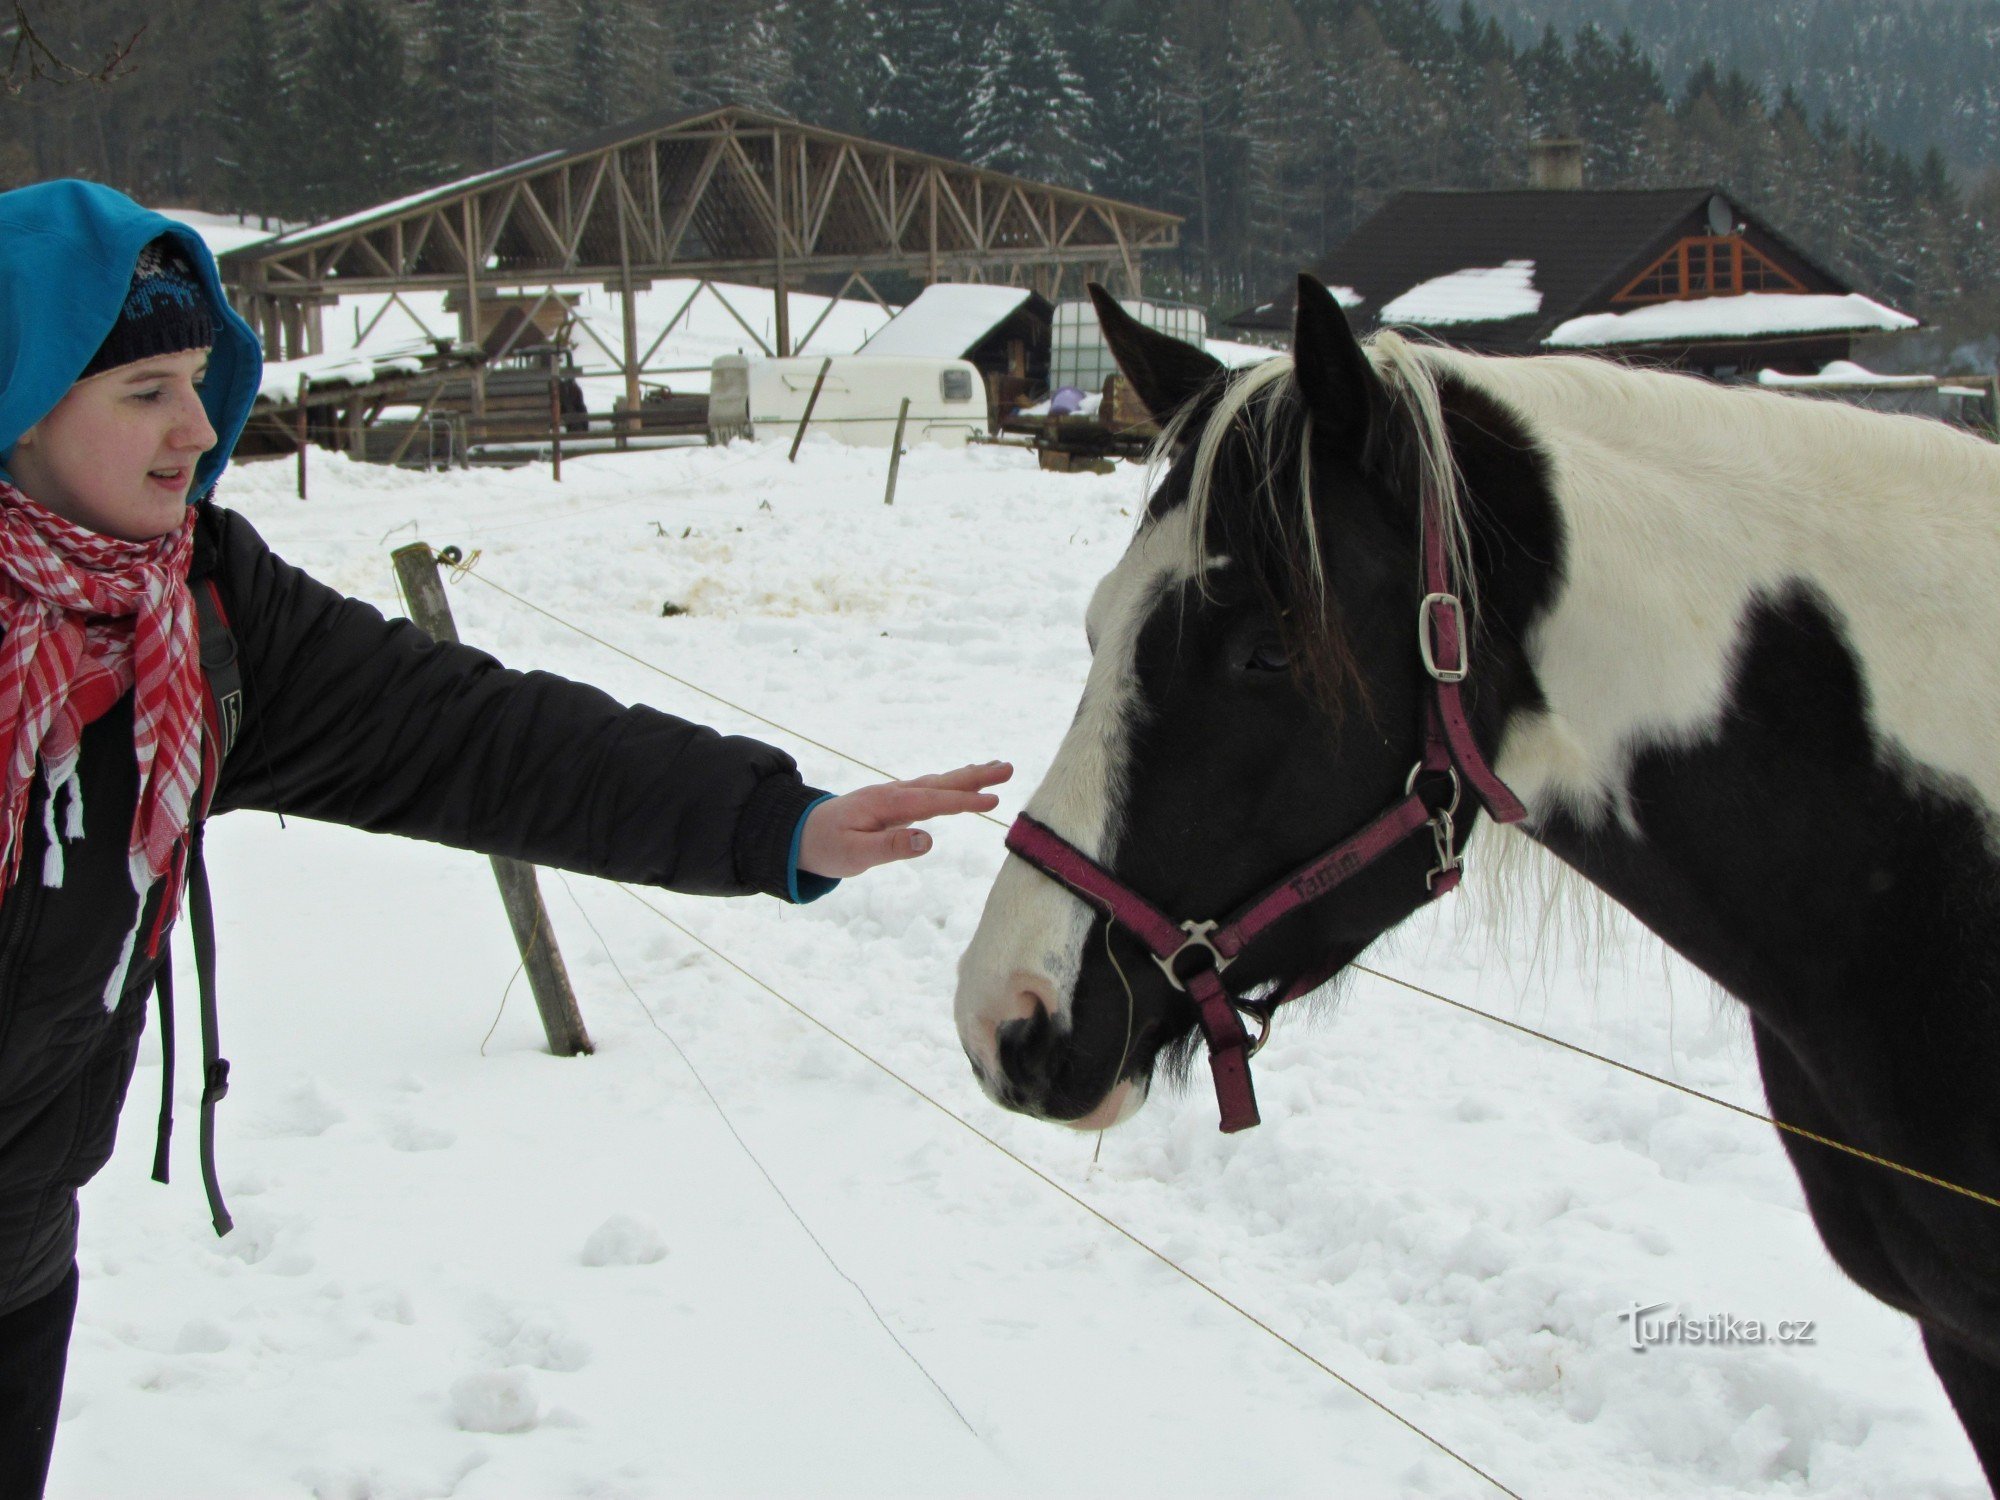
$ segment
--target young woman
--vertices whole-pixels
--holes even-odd
[[[42,1493],[76,1299],[77,1190],[106,1162],[210,779],[212,813],[243,807],[289,812],[682,891],[813,900],[843,878],[930,847],[914,821],[996,805],[985,789],[1012,773],[998,762],[832,797],[804,784],[788,756],[542,673],[520,674],[326,588],[271,553],[248,523],[209,499],[259,387],[260,349],[221,291],[211,256],[193,233],[101,186],[59,181],[0,195],[0,1275],[0,1500]],[[195,590],[210,590],[237,652],[242,715],[226,757],[209,720]]]

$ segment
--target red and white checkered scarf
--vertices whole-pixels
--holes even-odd
[[[0,897],[11,888],[19,867],[32,780],[39,759],[48,787],[46,817],[51,843],[43,879],[60,885],[63,863],[55,816],[58,793],[69,788],[68,839],[83,836],[81,793],[76,777],[81,731],[134,690],[134,743],[140,783],[127,853],[133,887],[141,896],[173,866],[200,780],[203,688],[194,605],[187,580],[195,517],[192,506],[177,531],[143,543],[106,537],[57,516],[5,483],[0,483],[0,740]]]

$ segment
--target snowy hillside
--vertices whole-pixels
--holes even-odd
[[[598,1054],[564,1062],[547,1057],[483,859],[312,824],[239,813],[212,829],[231,1095],[221,1109],[220,1173],[240,1228],[224,1241],[209,1232],[194,1158],[195,1068],[182,1061],[175,1186],[146,1180],[161,1071],[150,1038],[126,1110],[122,1151],[85,1196],[82,1304],[50,1494],[68,1500],[162,1497],[1148,1496],[1481,1497],[1500,1492],[1073,1204],[610,885],[544,874],[543,888]],[[1207,1096],[1160,1097],[1099,1142],[1000,1113],[978,1093],[951,1029],[953,968],[1002,853],[1000,826],[960,819],[922,862],[875,872],[806,909],[655,894],[646,898],[876,1058],[1528,1500],[1704,1495],[1969,1500],[1985,1491],[1910,1324],[1849,1287],[1823,1254],[1772,1133],[1723,1111],[1362,977],[1309,1020],[1287,1017],[1258,1063],[1264,1127],[1224,1139]],[[289,557],[339,587],[395,608],[388,552],[413,539],[478,550],[477,573],[649,660],[870,764],[909,774],[1004,754],[1022,767],[1000,810],[1010,817],[1053,754],[1085,673],[1084,602],[1128,537],[1141,474],[1048,476],[1020,451],[912,452],[892,509],[880,503],[885,455],[810,438],[797,464],[752,444],[570,461],[560,487],[542,469],[421,477],[314,455],[313,501],[294,502],[288,464],[239,468],[223,492]],[[1372,954],[1370,963],[1732,1100],[1761,1106],[1745,1030],[1708,986],[1615,916],[1494,929],[1461,897]],[[787,745],[816,783],[845,789],[871,773],[720,707],[467,579],[448,589],[463,636],[502,655]],[[1813,1320],[1812,1344],[1631,1348],[1630,1308],[1660,1303],[1688,1319]]]

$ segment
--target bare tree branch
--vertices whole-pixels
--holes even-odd
[[[130,74],[136,66],[131,57],[147,27],[145,22],[125,40],[111,47],[96,70],[76,66],[59,55],[38,31],[27,9],[27,0],[10,0],[12,19],[0,34],[0,45],[10,48],[0,83],[9,94],[18,95],[34,82],[59,86],[79,82],[102,86]]]

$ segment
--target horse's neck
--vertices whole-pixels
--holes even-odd
[[[2000,808],[2000,626],[1991,580],[2000,575],[2000,450],[1916,419],[1889,419],[1824,403],[1723,390],[1682,378],[1639,374],[1568,361],[1495,363],[1506,380],[1491,388],[1521,412],[1547,457],[1562,537],[1561,585],[1525,635],[1528,658],[1548,708],[1515,718],[1498,769],[1533,808],[1560,808],[1584,823],[1624,815],[1630,765],[1643,751],[1712,743],[1741,704],[1740,666],[1758,613],[1791,598],[1809,600],[1854,666],[1882,752],[1971,786],[1989,809]]]

